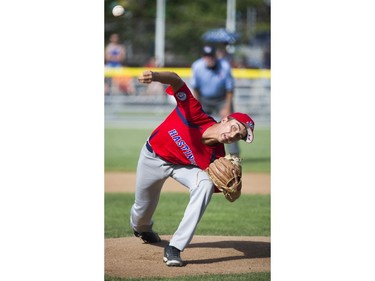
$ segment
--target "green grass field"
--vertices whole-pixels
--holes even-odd
[[[203,217],[197,228],[196,235],[213,235],[236,236],[270,236],[270,195],[250,195],[244,194],[234,203],[229,203],[221,193],[213,195],[211,202],[207,208]],[[127,237],[133,235],[129,223],[130,209],[134,199],[134,193],[105,193],[105,238]],[[154,216],[154,228],[160,235],[169,235],[173,234],[183,216],[184,211],[189,199],[189,195],[185,193],[162,193],[158,206]]]
[[[150,129],[139,129],[117,128],[105,128],[105,171],[135,171],[140,151],[145,142],[152,130]],[[249,172],[259,172],[270,173],[270,128],[260,128],[255,130],[255,137],[253,143],[247,144],[242,141],[239,142],[244,173]]]

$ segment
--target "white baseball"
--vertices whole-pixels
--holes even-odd
[[[116,5],[112,10],[112,14],[116,17],[120,16],[124,14],[125,10],[123,7],[124,6],[118,5]]]

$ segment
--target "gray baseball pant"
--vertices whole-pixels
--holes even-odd
[[[191,166],[175,165],[165,161],[143,145],[138,163],[137,170],[136,184],[135,201],[131,209],[130,224],[133,229],[138,232],[152,231],[153,222],[152,218],[158,204],[162,187],[167,178],[171,177],[188,189],[190,193],[190,199],[178,228],[172,237],[169,244],[183,251],[192,239],[197,226],[204,213],[214,191],[214,187],[206,172],[195,166]]]

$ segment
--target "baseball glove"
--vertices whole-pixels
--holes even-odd
[[[228,201],[233,202],[240,197],[241,193],[242,181],[242,172],[241,159],[233,155],[229,154],[224,157],[220,157],[210,164],[206,171],[214,184],[220,191],[222,191],[225,197]]]

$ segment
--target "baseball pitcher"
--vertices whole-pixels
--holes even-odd
[[[243,140],[248,143],[252,143],[254,136],[254,122],[249,115],[237,112],[224,117],[219,123],[204,112],[200,103],[193,95],[183,80],[175,72],[158,72],[144,71],[138,78],[138,82],[148,84],[154,81],[169,85],[165,92],[175,98],[177,105],[167,118],[152,132],[141,150],[137,168],[135,202],[131,208],[130,223],[135,236],[139,237],[146,243],[156,243],[161,241],[159,235],[153,231],[153,216],[158,203],[162,187],[167,178],[171,177],[190,191],[190,199],[180,224],[165,249],[163,259],[167,266],[182,266],[183,264],[180,254],[191,241],[197,226],[214,192],[222,192],[231,203],[240,197],[242,184],[241,177],[241,162],[238,158],[226,155],[224,145]]]

